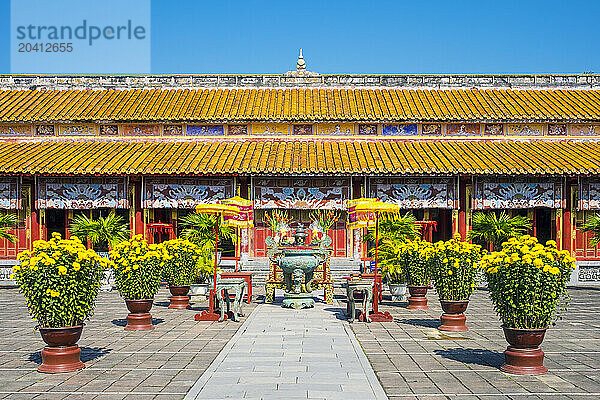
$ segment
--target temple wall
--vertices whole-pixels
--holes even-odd
[[[587,88],[591,89],[600,87],[600,74],[491,74],[479,75],[457,74],[414,75],[408,74],[399,75],[385,74],[377,75],[355,74],[336,74],[299,76],[280,74],[262,75],[179,75],[91,76],[47,75],[35,76],[27,75],[0,75],[0,89],[118,89],[179,88],[244,87],[248,88],[265,87],[358,87],[363,88],[376,87],[399,88],[546,88]]]

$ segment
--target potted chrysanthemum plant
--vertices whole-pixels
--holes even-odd
[[[426,310],[428,309],[426,296],[430,281],[430,277],[433,259],[432,255],[434,250],[432,243],[419,239],[407,240],[400,244],[398,250],[398,264],[406,273],[406,278],[410,295],[407,308],[414,310]]]
[[[164,262],[163,272],[163,276],[169,287],[171,295],[169,309],[184,309],[189,308],[189,300],[188,293],[190,289],[190,285],[194,282],[197,272],[198,264],[201,260],[202,253],[199,246],[185,239],[175,239],[164,242],[160,245],[163,251],[167,256]]]
[[[566,289],[575,261],[566,250],[558,251],[554,240],[549,241],[544,245],[540,244],[535,237],[527,235],[517,238],[512,238],[502,244],[502,250],[482,257],[481,265],[485,270],[490,295],[495,309],[502,321],[505,337],[509,344],[505,353],[505,363],[501,369],[507,373],[534,375],[546,373],[547,369],[543,364],[544,354],[540,347],[547,329],[560,316],[561,306],[565,304],[568,297]]]
[[[444,312],[441,317],[441,325],[438,329],[446,331],[464,331],[468,330],[464,313],[468,305],[470,296],[475,289],[478,277],[479,266],[478,264],[483,254],[481,246],[461,241],[459,234],[446,242],[440,241],[435,244],[436,256],[436,261],[433,265],[432,276],[441,305]]]
[[[147,330],[154,329],[152,322],[152,317],[149,312],[152,306],[154,297],[158,290],[162,276],[162,268],[170,256],[164,252],[160,246],[155,244],[148,244],[142,235],[136,235],[132,239],[119,243],[109,252],[113,264],[116,286],[126,303],[127,307],[130,312],[127,317],[126,330]]]
[[[26,300],[30,314],[38,323],[37,328],[47,346],[42,351],[42,363],[37,371],[48,373],[69,372],[86,367],[80,360],[81,351],[76,344],[81,336],[84,322],[92,316],[101,280],[107,261],[98,256],[93,250],[88,250],[79,239],[62,240],[59,234],[54,233],[49,241],[40,240],[33,242],[33,251],[24,251],[17,256],[20,263],[13,267],[14,278]]]

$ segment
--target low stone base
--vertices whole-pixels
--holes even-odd
[[[291,293],[285,293],[285,295],[282,306],[285,308],[292,308],[296,309],[309,308],[313,308],[315,304],[314,300],[311,293],[301,293],[297,294]]]
[[[54,373],[73,372],[85,368],[84,364],[80,359],[81,349],[76,345],[72,346],[62,347],[45,347],[42,351],[42,364],[39,366],[38,371],[44,373]]]
[[[152,322],[152,317],[150,313],[130,313],[127,317],[127,324],[124,330],[150,330],[154,329]]]
[[[408,304],[407,309],[414,310],[428,310],[429,308],[427,304],[429,300],[425,297],[409,297],[408,300]]]
[[[540,347],[529,349],[521,349],[510,346],[508,346],[504,353],[505,357],[505,363],[500,369],[504,372],[511,374],[524,375],[541,375],[547,373],[548,369],[543,364],[544,354]]]
[[[459,314],[455,314],[443,313],[440,318],[442,324],[437,328],[442,331],[452,331],[456,332],[461,331],[467,331],[468,329],[466,326],[466,318],[463,313]]]
[[[187,296],[171,296],[170,299],[170,305],[167,307],[170,309],[188,309],[190,308],[189,297]]]

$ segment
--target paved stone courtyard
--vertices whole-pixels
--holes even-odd
[[[41,362],[40,352],[44,344],[38,331],[34,331],[35,322],[28,315],[24,299],[17,289],[0,287],[0,398],[13,399],[128,399],[182,399],[237,330],[241,323],[229,321],[222,323],[194,321],[194,315],[207,304],[194,304],[192,310],[171,310],[167,308],[169,291],[161,287],[151,311],[156,327],[153,331],[128,332],[123,330],[127,309],[118,292],[99,293],[95,314],[84,328],[79,345],[82,349],[82,359],[86,364],[86,369],[77,372],[58,374],[42,374],[35,371]],[[255,305],[244,304],[244,310],[248,316]]]
[[[342,292],[336,290],[336,304],[332,306],[321,303],[313,310],[283,310],[278,306],[258,303],[244,306],[246,317],[239,323],[195,322],[192,316],[206,304],[194,304],[194,310],[168,310],[168,290],[161,288],[152,311],[157,329],[147,332],[127,332],[123,330],[127,309],[117,292],[100,293],[95,315],[85,328],[79,343],[87,369],[72,373],[50,375],[37,373],[43,342],[26,310],[23,298],[15,288],[0,288],[0,398],[17,399],[154,399],[211,398],[259,398],[330,398],[367,399],[381,397],[376,376],[390,399],[600,399],[600,324],[596,317],[600,309],[600,288],[571,289],[571,304],[566,317],[549,330],[543,343],[549,373],[539,377],[510,376],[499,371],[506,343],[486,291],[476,291],[467,311],[467,323],[471,330],[464,333],[441,333],[437,329],[441,309],[434,291],[428,294],[431,311],[410,311],[401,303],[392,303],[387,296],[381,308],[392,313],[396,319],[392,323],[348,324],[344,319],[345,304]]]
[[[570,289],[571,301],[568,313],[547,332],[542,347],[545,353],[545,364],[550,370],[548,374],[536,377],[507,375],[498,369],[503,363],[503,352],[507,346],[499,320],[494,313],[487,290],[479,290],[474,293],[466,313],[469,331],[462,333],[443,333],[437,330],[442,311],[436,294],[433,290],[428,293],[430,311],[412,311],[405,308],[405,303],[392,303],[388,296],[380,310],[390,312],[394,317],[394,323],[352,324],[352,328],[366,353],[389,398],[395,400],[448,398],[453,399],[600,399],[600,322],[597,317],[600,310],[600,288]]]

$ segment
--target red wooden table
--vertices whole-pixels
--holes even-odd
[[[252,278],[253,272],[224,272],[220,274],[222,278],[243,278],[247,285],[247,291],[244,296],[244,300],[249,304],[252,300]]]

